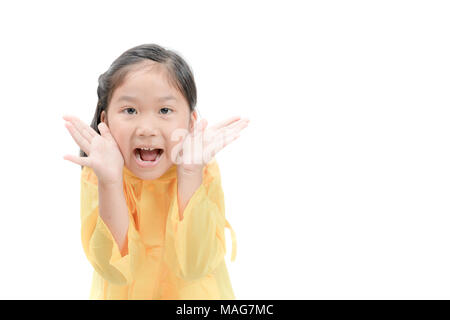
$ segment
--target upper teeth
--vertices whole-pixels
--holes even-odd
[[[150,150],[151,151],[155,149],[158,149],[156,148],[142,148],[140,149],[146,150]]]

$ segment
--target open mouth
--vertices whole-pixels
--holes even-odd
[[[134,149],[134,154],[137,160],[139,160],[144,163],[154,163],[159,160],[164,151],[163,149],[156,148],[152,149],[152,148],[147,149],[138,148]]]

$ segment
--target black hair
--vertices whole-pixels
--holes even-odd
[[[188,103],[189,108],[191,112],[195,110],[197,99],[196,87],[192,70],[179,53],[156,44],[143,44],[127,50],[114,60],[108,70],[100,75],[98,79],[98,86],[97,90],[98,100],[96,110],[90,126],[99,134],[98,124],[101,123],[101,115],[104,110],[106,114],[113,93],[116,88],[121,85],[127,74],[135,68],[137,64],[140,64],[148,60],[158,62],[166,68],[169,82],[180,91]],[[80,157],[86,157],[87,155],[84,151],[80,149]]]

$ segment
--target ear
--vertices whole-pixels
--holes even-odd
[[[191,111],[190,125],[189,128],[189,132],[193,132],[192,131],[196,122],[198,118],[197,112],[195,109],[192,113]]]
[[[104,111],[102,111],[101,116],[100,118],[101,122],[105,122],[107,125],[107,121],[106,112]]]

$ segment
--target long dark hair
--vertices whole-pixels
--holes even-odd
[[[108,70],[99,76],[97,93],[98,99],[96,110],[92,121],[90,125],[96,132],[100,134],[98,125],[101,121],[101,115],[102,111],[107,111],[113,92],[123,81],[125,77],[135,65],[147,60],[151,60],[161,63],[167,70],[170,83],[181,92],[187,101],[191,112],[195,110],[197,99],[196,87],[192,70],[183,58],[176,52],[162,47],[156,44],[144,44],[132,48],[121,54],[111,65]],[[87,155],[84,151],[80,149],[80,157],[86,157]]]

